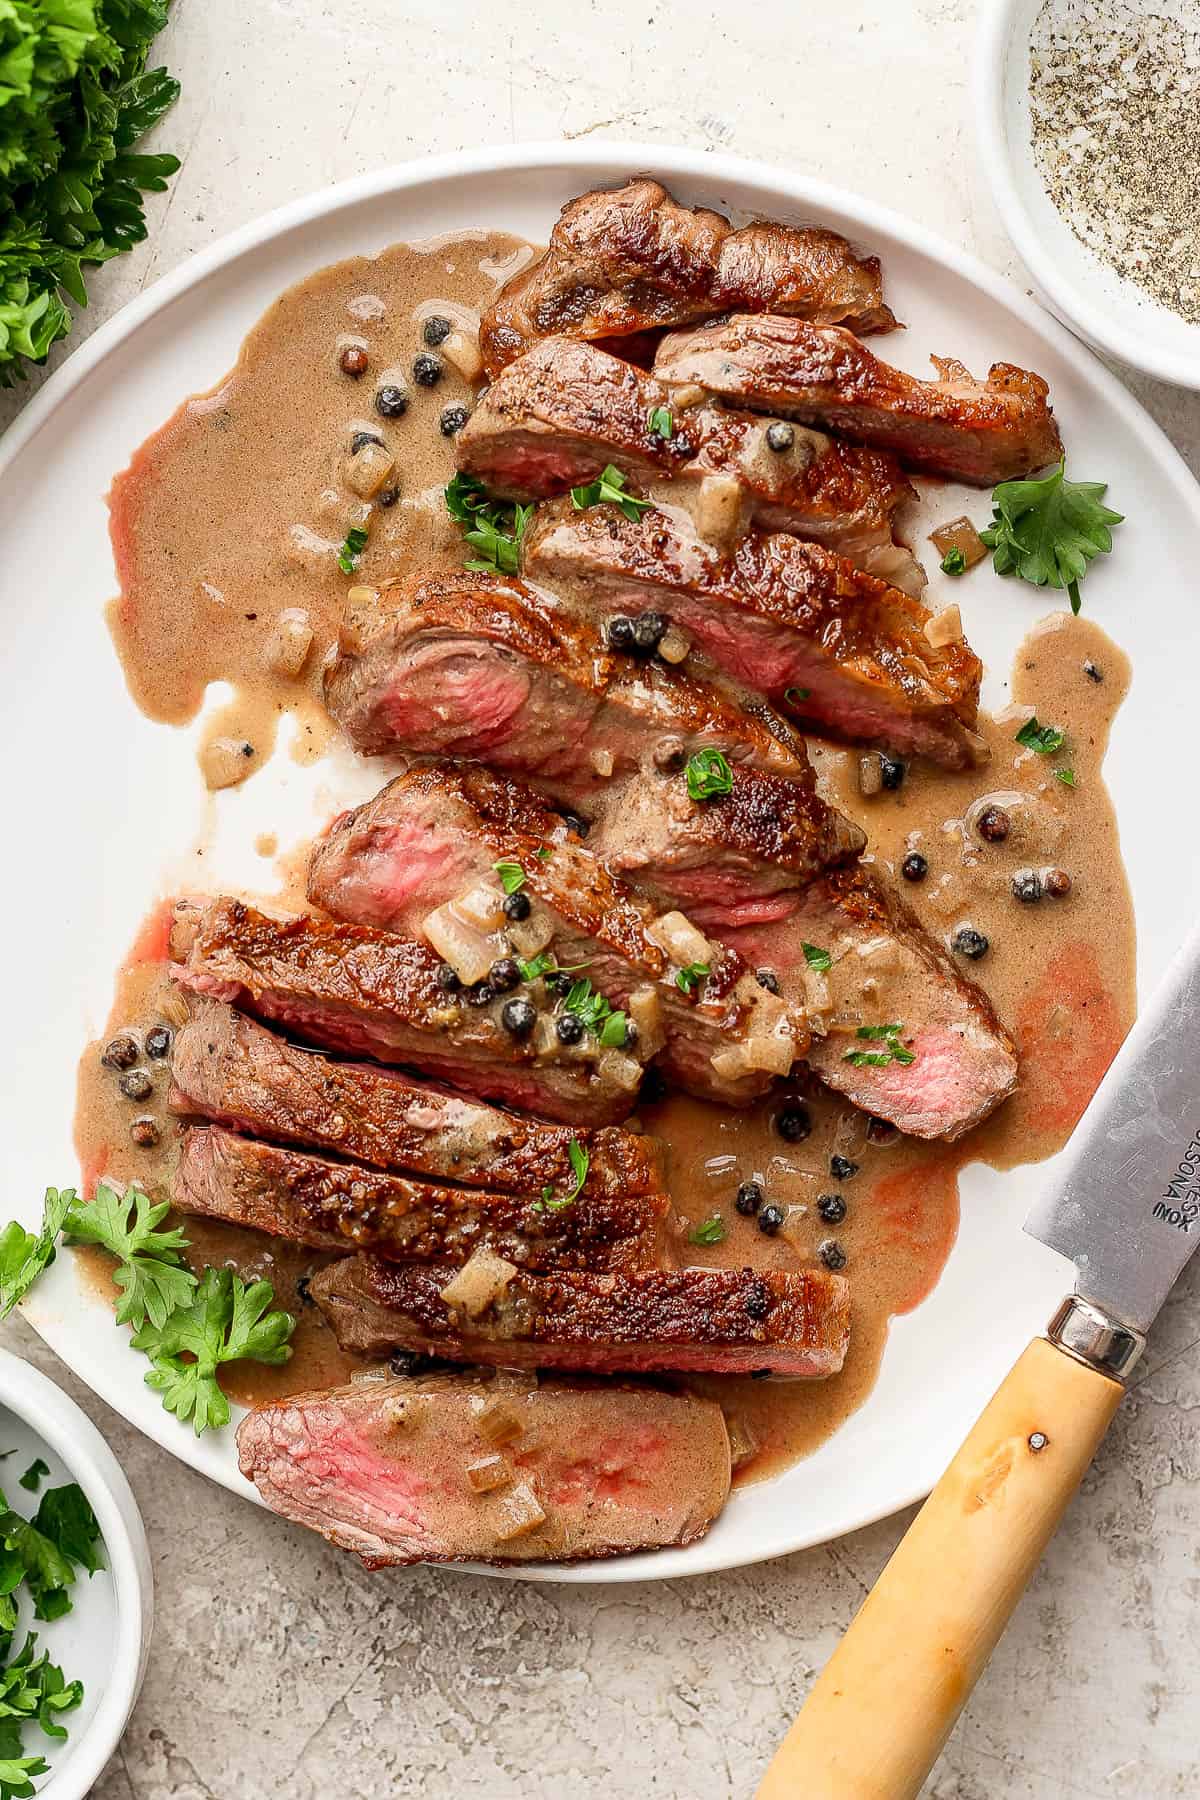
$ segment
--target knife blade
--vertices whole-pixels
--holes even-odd
[[[1076,1264],[1076,1294],[1131,1330],[1144,1335],[1200,1241],[1200,930],[1197,926],[1173,960],[1165,978],[1138,1019],[1093,1098],[1068,1146],[1066,1177],[1031,1209],[1023,1230]]]

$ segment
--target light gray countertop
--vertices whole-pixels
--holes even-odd
[[[742,1800],[904,1526],[900,1517],[810,1553],[727,1575],[625,1587],[536,1587],[419,1569],[375,1574],[203,1480],[116,1418],[15,1319],[0,1329],[0,1340],[57,1378],[99,1423],[130,1473],[156,1555],[158,1626],[146,1686],[121,1750],[95,1793],[104,1800],[371,1800],[385,1796]],[[158,137],[185,160],[167,195],[151,201],[149,242],[95,276],[92,305],[69,344],[186,256],[238,224],[325,183],[426,152],[558,136],[634,137],[733,150],[867,191],[1020,278],[975,162],[966,85],[975,7],[964,0],[842,0],[823,9],[776,0],[753,7],[682,0],[509,0],[505,7],[453,0],[178,0],[161,48],[185,90]],[[1161,1318],[1134,1390],[926,1791],[937,1800],[1161,1800],[1200,1792],[1196,1678],[1200,1659],[1200,1279],[1191,1279]],[[1200,472],[1200,400],[1139,378],[1133,387]],[[0,396],[0,427],[14,415],[28,390]]]

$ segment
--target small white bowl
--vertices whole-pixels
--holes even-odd
[[[68,1680],[82,1679],[85,1691],[82,1706],[62,1718],[70,1734],[65,1742],[45,1738],[34,1724],[25,1730],[25,1755],[43,1754],[50,1772],[35,1781],[39,1800],[86,1800],[115,1750],[138,1695],[145,1670],[153,1619],[153,1583],[149,1550],[139,1510],[128,1481],[100,1433],[83,1412],[44,1375],[6,1351],[0,1350],[0,1454],[0,1486],[16,1509],[32,1515],[38,1497],[21,1489],[17,1478],[39,1455],[51,1468],[40,1489],[75,1480],[95,1511],[104,1541],[106,1569],[90,1577],[81,1570],[72,1589],[73,1611],[53,1623],[26,1620],[24,1607],[15,1640],[18,1644],[27,1623],[38,1635],[38,1653],[48,1648]]]
[[[1031,32],[1044,0],[983,0],[975,47],[974,108],[979,153],[1005,227],[1028,271],[1039,297],[1061,321],[1093,347],[1153,375],[1187,388],[1200,388],[1200,327],[1186,322],[1100,260],[1074,234],[1047,195],[1032,152],[1028,93]]]

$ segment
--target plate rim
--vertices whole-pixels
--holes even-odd
[[[467,149],[393,165],[314,190],[241,225],[190,256],[133,299],[66,357],[0,439],[0,477],[31,446],[39,433],[112,353],[189,289],[295,228],[390,194],[465,178],[591,170],[596,180],[612,179],[612,169],[651,173],[666,180],[755,185],[793,206],[825,209],[850,222],[850,235],[868,245],[873,232],[888,235],[922,257],[937,261],[998,303],[1052,346],[1078,377],[1109,405],[1200,526],[1200,487],[1177,448],[1124,384],[1073,334],[1037,301],[976,257],[898,211],[837,185],[755,159],[675,145],[618,139],[566,143],[554,140]],[[923,1472],[914,1485],[884,1505],[872,1504],[850,1515],[836,1533],[802,1531],[785,1545],[745,1543],[732,1555],[706,1539],[687,1549],[688,1567],[655,1569],[653,1556],[641,1555],[623,1564],[614,1558],[586,1568],[546,1565],[501,1569],[483,1565],[447,1565],[504,1579],[612,1585],[711,1574],[820,1546],[922,1501],[933,1482]],[[70,1324],[53,1306],[40,1315],[35,1293],[22,1302],[21,1312],[48,1345],[126,1420],[197,1472],[262,1505],[253,1486],[233,1471],[231,1480],[187,1455],[195,1441],[165,1412],[152,1423],[128,1417],[122,1402],[125,1380],[77,1367],[59,1346],[70,1337]]]

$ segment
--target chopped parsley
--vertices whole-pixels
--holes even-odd
[[[533,1203],[533,1211],[560,1211],[574,1203],[586,1182],[590,1164],[589,1154],[577,1140],[572,1138],[568,1146],[568,1157],[574,1178],[572,1188],[564,1195],[556,1197],[550,1185],[543,1187],[540,1200]]]
[[[689,1232],[689,1242],[694,1245],[705,1247],[716,1245],[726,1237],[725,1225],[720,1215],[714,1214]]]
[[[612,465],[608,465],[593,483],[571,489],[572,503],[577,510],[584,510],[598,504],[611,503],[617,505],[626,518],[636,523],[644,512],[652,507],[652,502],[628,493],[625,475]]]
[[[903,1066],[911,1065],[916,1059],[915,1054],[902,1043],[901,1036],[904,1028],[900,1022],[880,1025],[858,1027],[856,1034],[858,1039],[881,1044],[883,1048],[873,1051],[850,1051],[845,1053],[843,1060],[856,1067],[887,1067],[893,1062]]]
[[[1068,767],[1061,767],[1053,770],[1054,777],[1068,788],[1075,788],[1078,784],[1077,777],[1075,771]]]
[[[563,1009],[577,1016],[585,1029],[598,1038],[602,1047],[620,1049],[625,1047],[629,1036],[628,1020],[624,1011],[614,1011],[606,997],[595,989],[589,979],[583,977],[572,984],[562,1003]]]
[[[1107,483],[1074,483],[1065,477],[1065,456],[1047,477],[1003,482],[993,490],[993,521],[980,535],[985,545],[993,551],[993,567],[1000,575],[1015,575],[1031,584],[1067,590],[1073,613],[1080,612],[1079,584],[1093,558],[1112,549],[1112,527],[1122,522],[1124,516],[1102,505]]]
[[[964,553],[958,546],[951,546],[945,553],[940,562],[940,568],[943,573],[952,576],[960,576],[966,572],[967,566]]]
[[[491,498],[482,482],[475,476],[459,471],[447,485],[443,493],[448,513],[463,529],[464,540],[474,553],[463,565],[470,570],[514,574],[518,572],[522,539],[535,509],[532,504],[522,505]]]
[[[722,753],[715,749],[704,749],[693,754],[687,762],[685,772],[688,795],[694,801],[704,801],[731,793],[733,784],[733,774],[730,764]]]
[[[647,423],[649,432],[667,442],[672,438],[674,430],[673,415],[668,407],[660,406],[650,410]]]
[[[30,1465],[19,1478],[19,1486],[30,1492],[37,1492],[43,1478],[51,1473],[49,1467],[43,1459],[38,1456]]]
[[[509,859],[501,859],[493,864],[494,871],[499,875],[502,888],[506,896],[516,893],[523,887],[526,881],[526,874],[519,862]]]
[[[535,852],[536,857],[541,860],[549,860],[553,853],[551,847],[543,845],[537,848]]]
[[[694,962],[683,966],[676,973],[675,984],[684,994],[690,994],[704,977],[710,974],[710,964],[701,962]]]
[[[832,955],[830,951],[806,942],[802,946],[804,956],[807,966],[817,972],[826,972],[832,967]]]
[[[368,541],[368,531],[362,527],[350,527],[347,532],[345,539],[339,551],[337,561],[342,572],[348,575],[353,574],[357,569],[361,555],[365,549]]]
[[[1042,726],[1035,716],[1029,719],[1016,734],[1016,743],[1041,755],[1049,755],[1061,749],[1065,742],[1065,733],[1056,726]]]

